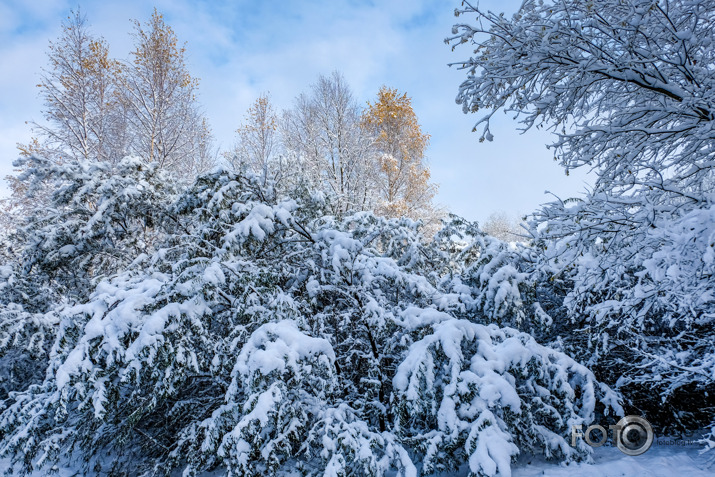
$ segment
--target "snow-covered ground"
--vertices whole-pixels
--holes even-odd
[[[593,464],[580,464],[563,466],[538,459],[530,459],[524,455],[513,468],[513,477],[532,477],[536,476],[565,477],[577,476],[582,477],[644,477],[671,477],[675,476],[690,477],[715,477],[715,465],[712,461],[714,455],[700,455],[701,446],[695,445],[684,446],[658,445],[655,441],[653,445],[647,452],[639,456],[629,456],[624,454],[615,447],[606,446],[595,449]]]
[[[627,456],[614,447],[602,447],[594,450],[594,464],[559,465],[536,458],[522,456],[512,468],[512,477],[534,477],[538,476],[559,477],[667,477],[713,477],[715,473],[715,456],[700,455],[699,451],[703,447],[695,445],[684,446],[660,445],[655,443],[645,454],[635,457]],[[61,477],[77,477],[79,473],[66,467],[60,469],[56,476]],[[0,459],[0,472],[7,468],[7,460]],[[46,471],[34,473],[32,477],[46,476]],[[222,475],[219,471],[211,476]],[[464,477],[460,474],[452,477]]]

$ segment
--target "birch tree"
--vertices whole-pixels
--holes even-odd
[[[270,173],[280,174],[279,168],[274,168],[272,163],[280,151],[281,146],[279,134],[279,117],[266,93],[257,98],[248,110],[244,121],[236,131],[237,135],[237,142],[233,149],[223,155],[235,170],[239,171],[243,168],[261,176],[265,182]]]
[[[37,156],[43,157],[57,164],[80,161],[105,162],[116,165],[126,153],[126,127],[121,103],[118,99],[115,80],[121,71],[121,64],[110,57],[107,42],[91,33],[86,17],[78,10],[71,13],[62,24],[61,34],[57,40],[50,42],[47,54],[49,64],[42,72],[38,86],[44,105],[42,122],[30,122],[34,135],[30,143],[17,145],[20,155],[24,157]],[[27,185],[15,175],[6,177],[13,195],[0,203],[0,213],[3,221],[8,223],[8,230],[14,229],[20,222],[23,216],[38,208],[44,207],[49,201],[50,189],[38,191],[31,198],[26,196]],[[16,172],[21,173],[25,170],[20,167]]]
[[[317,82],[311,86],[310,94],[301,94],[296,100],[295,107],[285,113],[283,132],[285,147],[304,162],[306,174],[310,180],[335,199],[334,208],[335,213],[340,214],[353,210],[371,210],[374,202],[373,192],[374,164],[370,156],[371,152],[370,141],[360,128],[360,110],[347,83],[341,74],[334,72],[330,77],[320,76]]]
[[[526,237],[520,223],[514,217],[510,216],[503,211],[499,211],[489,215],[481,227],[484,232],[489,235],[503,241],[508,242],[520,241]]]
[[[407,216],[413,218],[422,218],[429,221],[434,219],[435,213],[432,203],[437,187],[430,182],[430,172],[427,166],[425,154],[429,143],[429,135],[423,132],[411,104],[411,100],[406,93],[401,94],[395,89],[391,89],[383,86],[378,93],[377,101],[369,103],[361,118],[361,127],[372,140],[376,155],[377,171],[375,183],[380,199],[376,209],[378,213],[392,217]]]
[[[196,169],[195,161],[201,145],[210,142],[210,130],[201,126],[205,122],[196,102],[198,80],[190,75],[185,63],[185,47],[180,45],[172,28],[165,23],[162,15],[155,10],[148,25],[144,26],[138,21],[134,21],[135,48],[131,55],[133,59],[127,66],[120,78],[123,98],[127,107],[129,124],[133,133],[131,151],[150,162],[157,162],[159,166],[180,175]]]
[[[108,46],[103,39],[94,37],[89,30],[86,18],[78,10],[70,15],[62,25],[62,33],[56,42],[50,42],[48,53],[49,67],[43,70],[39,86],[45,109],[43,113],[45,123],[32,123],[34,131],[38,134],[40,140],[26,145],[18,145],[23,156],[35,153],[53,157],[62,163],[68,160],[85,160],[117,162],[122,156],[121,142],[116,139],[122,136],[121,118],[118,114],[118,105],[114,80],[121,70],[119,62],[110,58]]]

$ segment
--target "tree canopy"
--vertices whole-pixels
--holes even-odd
[[[483,139],[491,140],[490,119],[498,109],[515,113],[525,128],[548,127],[555,133],[554,153],[565,169],[587,166],[598,175],[594,187],[582,198],[558,200],[533,213],[531,222],[534,243],[541,251],[538,269],[562,283],[562,333],[568,333],[569,351],[625,392],[634,408],[659,425],[693,429],[714,420],[709,396],[715,389],[713,310],[711,260],[715,106],[713,56],[715,3],[710,0],[526,1],[512,18],[487,12],[466,1],[456,14],[474,21],[456,24],[449,42],[456,46],[471,42],[475,53],[467,60],[455,63],[468,74],[456,97],[465,112],[487,111],[477,124]]]

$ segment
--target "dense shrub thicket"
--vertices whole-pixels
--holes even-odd
[[[542,345],[516,326],[542,326],[545,313],[523,305],[528,273],[517,271],[508,259],[519,249],[482,235],[474,225],[453,217],[428,245],[419,234],[419,223],[359,213],[340,218],[326,215],[328,198],[299,189],[289,199],[255,179],[219,170],[200,177],[188,190],[171,201],[155,201],[152,208],[141,208],[145,195],[128,193],[123,180],[94,176],[104,194],[91,196],[95,214],[88,218],[65,206],[66,213],[42,212],[48,220],[33,219],[22,232],[26,244],[16,263],[5,266],[3,287],[15,290],[14,301],[3,306],[2,361],[19,367],[18,352],[42,358],[42,368],[10,375],[0,420],[3,452],[25,471],[46,466],[69,454],[88,472],[163,474],[179,468],[187,474],[224,467],[230,475],[281,475],[298,469],[306,475],[416,475],[468,465],[474,475],[508,474],[512,457],[521,452],[541,453],[568,461],[589,458],[589,448],[582,442],[573,447],[569,439],[570,425],[592,422],[598,414],[622,413],[617,394],[596,380],[592,372],[562,352]],[[70,290],[74,281],[37,265],[40,245],[61,236],[50,225],[79,230],[73,268],[86,294],[69,294],[43,309],[31,306],[35,297],[25,291],[38,282],[60,281]],[[53,197],[57,205],[87,203],[84,168],[65,168],[55,178],[63,185]],[[113,235],[126,218],[115,209],[120,197],[125,203],[121,210],[137,210],[130,233],[144,235],[147,217],[155,217],[152,241],[139,249],[135,240],[121,241]],[[97,264],[110,257],[122,271],[108,277]],[[119,243],[137,256],[128,262],[118,253]]]
[[[157,167],[130,157],[116,164],[74,162],[61,165],[35,157],[24,160],[23,189],[43,199],[2,243],[0,273],[0,456],[12,461],[10,472],[52,468],[57,462],[70,461],[86,474],[133,475],[191,475],[217,470],[232,475],[416,476],[461,469],[472,475],[509,475],[511,463],[518,453],[540,454],[566,462],[590,459],[590,447],[571,437],[571,428],[628,414],[643,414],[659,432],[705,431],[704,449],[715,449],[715,196],[713,192],[715,92],[715,0],[527,0],[513,18],[482,11],[465,1],[457,13],[479,21],[455,25],[453,42],[475,45],[458,98],[466,111],[490,110],[482,121],[484,139],[492,140],[489,119],[499,108],[516,113],[527,127],[554,127],[556,156],[566,168],[589,166],[598,178],[584,198],[552,202],[531,215],[529,243],[508,243],[482,233],[476,224],[451,215],[440,230],[423,237],[420,222],[334,207],[340,197],[311,189],[299,175],[282,183],[216,168],[178,191]]]

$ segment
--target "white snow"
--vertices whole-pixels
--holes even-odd
[[[671,477],[675,476],[694,477],[712,477],[715,473],[715,465],[708,466],[708,457],[699,453],[702,446],[694,445],[679,446],[665,445],[658,445],[658,441],[669,440],[657,438],[652,447],[645,453],[639,456],[629,456],[624,454],[615,447],[605,446],[595,449],[593,456],[594,464],[583,463],[566,465],[562,466],[530,456],[521,456],[512,469],[512,477],[533,477],[538,476],[561,477],[570,477],[574,476],[585,477],[634,477],[638,476],[659,477]]]
[[[258,371],[263,375],[267,375],[274,371],[282,372],[287,368],[298,369],[300,361],[312,356],[325,355],[331,362],[335,362],[335,354],[328,340],[308,336],[301,332],[295,323],[287,320],[276,323],[268,323],[255,331],[238,356],[234,371],[245,375],[249,375]]]
[[[661,440],[657,438],[652,447],[642,455],[634,457],[623,454],[615,447],[605,446],[595,449],[592,464],[584,463],[565,465],[555,464],[534,456],[522,455],[512,467],[511,473],[512,477],[623,477],[671,477],[675,476],[692,477],[712,477],[715,473],[715,465],[708,466],[708,459],[699,453],[702,446],[694,445],[678,446],[658,445],[656,441]],[[71,465],[59,465],[57,469],[56,477],[72,477],[80,474],[78,469]],[[466,469],[452,474],[442,473],[438,477],[467,477]],[[218,470],[214,472],[198,474],[202,477],[213,475],[224,475],[224,471]],[[0,469],[9,468],[9,459],[0,459]],[[35,471],[28,477],[42,477],[46,475],[46,471]]]

